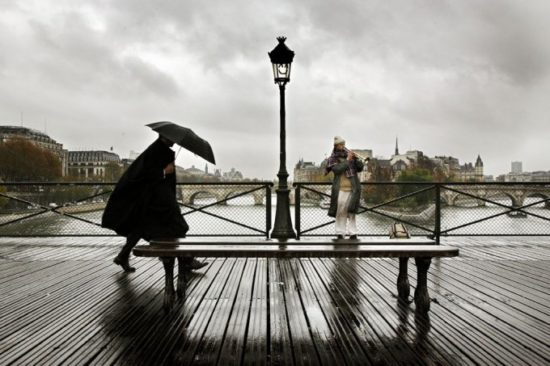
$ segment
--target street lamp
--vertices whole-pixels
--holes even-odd
[[[285,86],[290,80],[290,74],[291,66],[294,56],[294,52],[288,48],[285,44],[286,37],[277,37],[278,43],[272,51],[268,53],[272,64],[275,83],[279,85],[280,95],[280,163],[278,175],[279,181],[278,188],[276,189],[277,197],[277,203],[274,227],[270,237],[284,240],[297,237],[292,227],[292,222],[290,214],[289,190],[287,181],[288,175],[286,168],[286,140],[285,117]]]

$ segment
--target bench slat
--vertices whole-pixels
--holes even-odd
[[[279,258],[292,257],[451,257],[458,256],[459,250],[453,247],[438,245],[348,245],[341,244],[333,245],[279,245],[275,244],[269,245],[264,244],[254,246],[239,244],[203,244],[197,245],[193,244],[179,245],[144,245],[136,247],[133,252],[136,256],[155,257],[199,256],[204,257],[275,257]]]
[[[187,237],[189,238],[167,239],[155,239],[150,242],[151,245],[194,245],[202,244],[245,245],[260,245],[273,244],[278,245],[282,244],[291,245],[325,245],[332,244],[339,245],[343,244],[378,245],[436,245],[435,240],[430,239],[423,237],[415,237],[407,239],[392,239],[385,237],[381,237],[361,238],[357,240],[337,240],[334,238],[326,238],[321,237],[303,238],[299,240],[291,239],[285,241],[281,241],[274,239],[268,239],[256,237]]]

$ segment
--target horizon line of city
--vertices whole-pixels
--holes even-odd
[[[380,166],[391,170],[389,175],[392,179],[398,177],[402,172],[424,166],[429,159],[428,167],[432,169],[441,168],[448,177],[454,176],[458,181],[498,181],[511,182],[550,181],[550,171],[535,171],[531,172],[523,171],[523,161],[512,161],[510,172],[501,174],[496,177],[483,174],[483,162],[479,154],[475,163],[468,162],[460,165],[459,159],[452,156],[442,155],[437,155],[432,158],[425,156],[421,150],[409,150],[404,153],[399,153],[397,137],[394,153],[388,159],[378,155],[374,157],[372,149],[354,149],[364,157],[370,158]],[[15,138],[23,138],[44,149],[51,151],[61,159],[63,172],[62,176],[69,175],[69,169],[91,169],[85,173],[86,179],[89,175],[105,175],[104,166],[110,163],[122,164],[121,167],[129,165],[140,153],[130,150],[127,158],[121,158],[119,154],[115,153],[112,146],[109,150],[71,150],[63,149],[63,144],[58,142],[45,133],[29,127],[8,125],[0,125],[0,143]],[[293,181],[320,181],[325,174],[323,164],[326,159],[326,155],[319,164],[300,158],[294,165],[294,172]],[[257,177],[245,177],[241,172],[242,167],[232,167],[226,172],[222,172],[222,168],[215,168],[213,174],[208,172],[208,162],[203,170],[192,164],[188,168],[178,165],[184,172],[197,177],[204,176],[213,176],[235,180],[252,179],[257,180]],[[366,173],[361,179],[367,182],[370,178]],[[88,168],[83,167],[92,162],[93,167]],[[277,181],[277,178],[268,180]]]

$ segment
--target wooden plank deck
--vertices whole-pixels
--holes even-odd
[[[253,365],[467,365],[471,364],[550,365],[550,238],[454,238],[443,241],[460,249],[460,258],[433,259],[428,284],[433,302],[428,316],[414,314],[414,304],[405,307],[397,302],[395,285],[398,269],[398,259],[361,259],[345,258],[325,259],[209,258],[209,266],[193,274],[190,280],[186,301],[177,303],[176,310],[166,316],[162,311],[163,271],[161,262],[152,258],[133,259],[138,271],[127,275],[111,262],[122,241],[118,238],[0,238],[0,365],[108,365],[112,364],[141,365],[196,364]],[[415,265],[409,267],[411,286],[415,285]]]

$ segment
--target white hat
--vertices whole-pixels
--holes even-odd
[[[343,144],[345,144],[345,140],[341,137],[339,136],[335,136],[334,139],[334,145]]]

